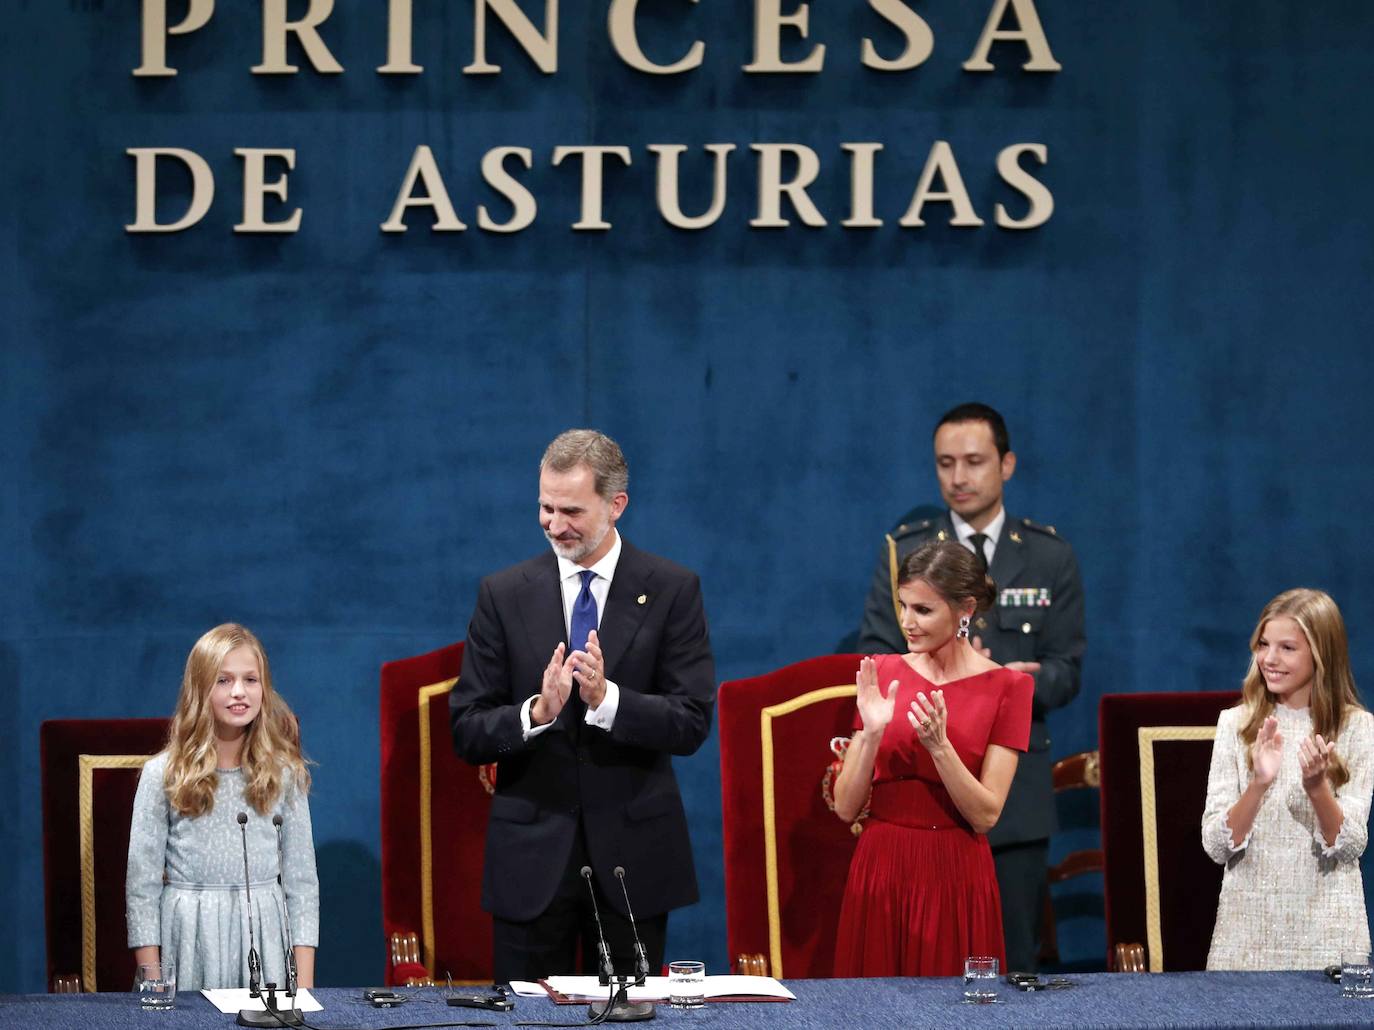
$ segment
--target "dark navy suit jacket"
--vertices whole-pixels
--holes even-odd
[[[566,633],[557,560],[551,551],[483,579],[468,631],[460,678],[450,696],[452,734],[457,754],[470,763],[498,762],[497,784],[488,825],[482,892],[483,908],[504,920],[525,921],[539,916],[548,906],[564,872],[579,823],[583,826],[591,865],[605,897],[623,914],[624,902],[612,868],[622,864],[636,917],[653,916],[698,900],[687,824],[670,756],[693,754],[709,735],[715,692],[715,671],[698,577],[687,569],[634,547],[622,539],[622,549],[598,627],[607,678],[619,685],[620,698],[612,731],[586,726],[576,688],[552,728],[525,742],[518,710],[525,700],[539,692],[543,671]]]

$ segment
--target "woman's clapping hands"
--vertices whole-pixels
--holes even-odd
[[[893,719],[897,687],[896,679],[890,683],[885,698],[879,687],[875,660],[867,656],[862,659],[856,680],[857,690],[857,704],[865,733],[881,733]]]
[[[920,741],[929,751],[946,744],[946,732],[948,713],[942,689],[932,691],[929,697],[923,692],[918,692],[916,700],[912,702],[907,716]]]

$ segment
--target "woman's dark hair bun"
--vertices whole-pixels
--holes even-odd
[[[992,578],[984,572],[972,552],[953,540],[926,542],[904,558],[899,569],[898,586],[920,579],[928,583],[952,606],[972,597],[979,613],[992,609],[997,597],[997,587]]]

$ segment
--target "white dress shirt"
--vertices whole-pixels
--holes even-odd
[[[1006,520],[1005,508],[1003,506],[989,525],[982,532],[989,538],[984,542],[983,549],[989,569],[992,564],[994,554]],[[972,553],[975,549],[971,539],[978,531],[956,513],[951,511],[951,521],[959,542]]]
[[[611,549],[589,569],[594,573],[589,589],[597,610],[597,623],[599,627],[611,584],[622,549],[622,543],[617,530],[612,526],[610,530],[614,537]],[[582,565],[557,555],[564,614],[565,644],[571,633],[571,614],[582,586],[581,573],[586,570]],[[612,727],[618,707],[619,695],[618,685],[608,679],[604,682],[605,692],[600,705],[595,709],[588,707],[584,717],[584,723],[609,731]],[[537,726],[531,726],[530,711],[539,694],[535,694],[526,700],[521,708],[521,720],[524,739],[529,739],[545,731],[553,725],[553,721]],[[574,691],[578,687],[574,679]]]

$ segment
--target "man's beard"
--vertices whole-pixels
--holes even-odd
[[[579,562],[597,550],[604,541],[611,528],[609,520],[601,528],[600,532],[593,540],[585,536],[575,541],[563,542],[558,540],[546,531],[546,536],[558,556],[572,562]]]

